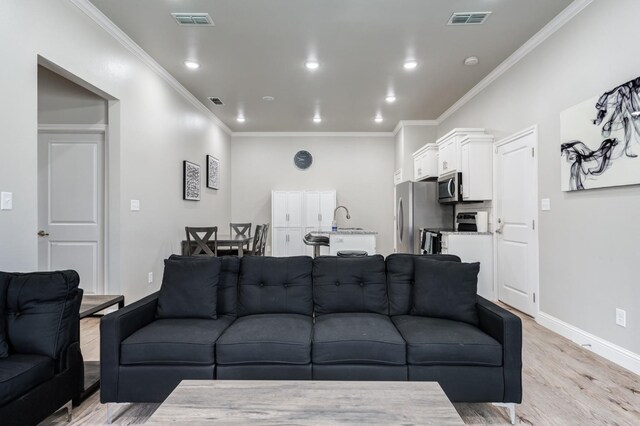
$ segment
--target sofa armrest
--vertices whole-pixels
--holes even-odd
[[[520,403],[522,398],[522,323],[519,317],[495,304],[479,296],[478,295],[477,306],[480,324],[480,329],[498,341],[503,346],[504,394],[504,400],[495,402],[505,402]]]
[[[100,323],[100,351],[101,403],[117,402],[118,380],[120,357],[120,343],[136,331],[151,323],[155,318],[158,295],[156,292],[130,305],[104,316]]]

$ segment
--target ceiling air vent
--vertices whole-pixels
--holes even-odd
[[[209,14],[207,13],[173,13],[171,14],[179,25],[186,26],[215,26]]]
[[[491,13],[492,12],[456,12],[458,13],[453,13],[449,20],[448,25],[476,25],[483,24]]]
[[[214,104],[219,106],[224,105],[224,104],[220,98],[218,97],[209,97],[208,99]]]

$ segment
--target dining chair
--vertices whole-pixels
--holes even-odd
[[[263,233],[263,225],[256,225],[255,231],[252,244],[249,251],[244,255],[255,256],[259,255],[260,246],[261,244],[261,240]]]
[[[217,256],[217,235],[218,227],[185,227],[185,229],[187,240],[187,255],[192,256],[202,255],[213,256]],[[210,249],[209,243],[213,240],[213,250]],[[192,247],[192,238],[195,243],[195,247]],[[201,237],[199,234],[205,234]]]
[[[262,235],[260,243],[259,256],[264,256],[265,254],[266,245],[268,237],[269,224],[267,223],[268,224],[263,224],[262,229]]]
[[[246,236],[251,234],[252,223],[230,223],[230,236],[239,235]]]

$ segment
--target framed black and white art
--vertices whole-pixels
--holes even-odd
[[[207,172],[206,184],[208,188],[219,190],[220,178],[220,173],[219,160],[212,156],[208,155],[206,156]]]
[[[200,201],[200,196],[201,181],[200,174],[200,165],[187,161],[183,161],[183,200]]]

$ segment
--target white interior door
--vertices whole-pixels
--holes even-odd
[[[535,151],[537,147],[537,133],[535,127],[502,140],[497,143],[495,178],[496,192],[495,220],[497,249],[496,256],[498,298],[505,303],[525,313],[535,317],[537,313],[538,271],[537,206],[537,163],[535,159]]]
[[[40,270],[55,270],[72,269],[78,271],[80,278],[80,287],[88,294],[103,294],[104,288],[104,134],[73,134],[39,133],[38,144],[38,198],[39,230],[38,261]]]

